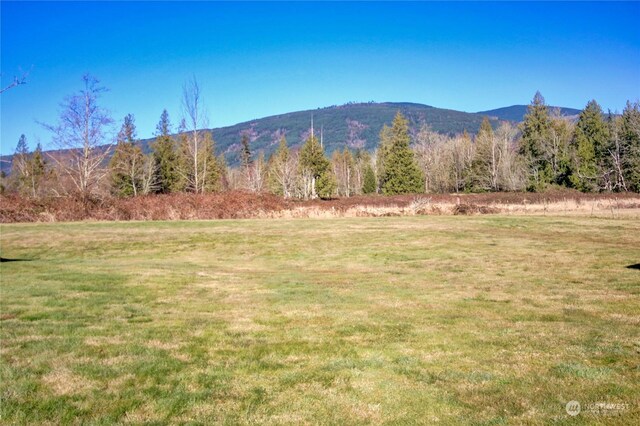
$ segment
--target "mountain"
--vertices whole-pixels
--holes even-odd
[[[518,122],[522,120],[527,108],[524,104],[475,113],[470,113],[413,103],[396,103],[392,102],[378,103],[369,103],[354,103],[276,115],[249,121],[230,126],[211,129],[218,154],[223,153],[231,166],[238,165],[241,136],[245,133],[250,137],[250,147],[254,156],[262,149],[267,157],[276,149],[282,135],[286,136],[289,146],[294,147],[300,146],[309,135],[312,116],[316,136],[322,137],[326,152],[330,154],[337,149],[343,149],[345,145],[352,149],[360,149],[373,150],[377,146],[379,133],[385,123],[390,125],[398,110],[408,118],[412,132],[416,132],[424,122],[433,130],[445,134],[454,135],[466,131],[473,134],[477,132],[484,117],[488,115],[494,128],[502,120]],[[0,170],[9,173],[11,165],[11,155],[0,158]],[[140,143],[145,153],[150,152],[153,139],[144,139]],[[568,108],[560,108],[563,115],[578,115],[579,110]]]
[[[520,122],[523,120],[527,111],[528,105],[511,105],[513,106],[478,112],[477,114],[505,121]],[[559,110],[561,116],[571,117],[579,115],[581,110],[572,108],[548,106],[550,111]]]
[[[345,145],[352,149],[360,149],[372,150],[377,146],[379,133],[385,123],[390,125],[395,115],[399,111],[408,118],[413,132],[417,131],[423,122],[427,124],[435,131],[452,135],[466,131],[473,133],[477,132],[484,116],[479,114],[439,108],[415,103],[388,103],[353,103],[310,110],[293,112],[249,121],[231,126],[211,129],[218,153],[224,153],[229,164],[234,165],[238,163],[238,159],[241,137],[245,133],[249,136],[252,153],[257,154],[261,149],[268,156],[277,146],[282,135],[286,136],[289,146],[300,146],[309,136],[312,116],[316,136],[321,136],[328,155],[336,149],[343,149]],[[153,139],[142,141],[144,150],[148,151]],[[497,126],[499,119],[492,119],[492,125]]]

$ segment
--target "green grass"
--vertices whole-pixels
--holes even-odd
[[[0,421],[9,424],[68,423],[312,424],[585,424],[632,424],[640,421],[640,271],[625,266],[640,263],[640,225],[637,221],[578,218],[477,216],[316,220],[261,220],[190,222],[33,224],[1,225],[2,257],[23,260],[1,263],[1,310]],[[570,418],[564,405],[573,399],[583,404],[622,403],[629,407],[615,416],[586,412]]]

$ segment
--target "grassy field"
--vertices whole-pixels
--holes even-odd
[[[631,424],[640,422],[640,270],[628,266],[640,263],[640,221],[585,218],[495,216],[443,216],[308,220],[267,220],[115,223],[19,224],[0,226],[2,257],[15,260],[1,263],[1,422],[8,424],[70,423],[315,424],[583,424]],[[581,403],[582,413],[569,417],[564,406],[573,399]]]

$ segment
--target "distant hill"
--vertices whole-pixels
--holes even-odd
[[[372,150],[377,146],[379,133],[384,124],[390,124],[398,110],[408,118],[412,131],[417,131],[422,123],[426,123],[436,132],[452,135],[466,131],[473,133],[477,132],[484,116],[479,114],[443,109],[417,103],[388,103],[354,103],[311,110],[293,112],[249,121],[231,126],[211,129],[218,153],[224,152],[228,162],[232,165],[237,164],[241,138],[243,133],[249,135],[251,151],[256,154],[262,149],[267,156],[276,148],[282,135],[286,136],[289,146],[300,146],[308,138],[312,115],[316,137],[322,134],[326,151],[330,154],[336,149],[343,149],[345,145],[353,149],[360,149]],[[144,140],[143,147],[146,151],[151,140]],[[492,125],[497,126],[499,119],[492,119]]]
[[[293,112],[257,119],[225,127],[210,129],[216,144],[216,153],[224,153],[229,165],[238,165],[241,136],[245,133],[249,136],[251,149],[255,156],[261,149],[268,156],[275,150],[281,137],[286,136],[289,146],[296,147],[301,145],[308,136],[313,115],[315,132],[318,137],[322,134],[326,152],[330,154],[335,150],[344,148],[372,150],[377,146],[379,133],[384,124],[390,124],[398,110],[408,118],[412,132],[416,132],[424,122],[433,130],[443,134],[454,135],[466,131],[472,134],[477,132],[484,116],[489,116],[494,127],[502,120],[518,122],[522,120],[527,108],[524,104],[475,113],[470,113],[413,103],[353,103],[310,110]],[[0,158],[0,169],[8,173],[11,166],[11,155]],[[144,152],[151,152],[150,144],[154,139],[145,139],[140,142]],[[563,115],[578,115],[579,110],[568,108],[561,108]]]
[[[514,105],[512,106],[478,112],[477,114],[494,118],[500,120],[516,122],[522,122],[527,111],[528,105]],[[561,115],[569,117],[576,116],[581,112],[581,110],[572,108],[548,106],[549,110],[559,109]]]

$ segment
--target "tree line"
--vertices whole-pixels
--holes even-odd
[[[85,75],[83,89],[63,101],[58,124],[43,124],[52,134],[57,151],[43,153],[40,145],[31,153],[24,135],[20,139],[13,159],[11,176],[3,182],[3,189],[34,197],[50,194],[79,196],[84,200],[106,193],[122,197],[179,192],[205,193],[236,189],[258,192],[269,192],[288,198],[314,199],[378,193],[385,194],[514,191],[541,191],[553,186],[572,188],[585,192],[618,191],[640,191],[640,104],[628,102],[622,114],[605,113],[595,100],[590,101],[576,119],[564,117],[548,107],[540,93],[535,94],[522,123],[501,122],[494,130],[486,116],[476,135],[462,134],[451,137],[434,132],[425,123],[418,129],[411,129],[407,120],[399,111],[391,124],[382,126],[376,151],[338,149],[329,156],[312,128],[302,147],[291,147],[283,135],[275,152],[266,159],[264,152],[252,153],[249,134],[240,134],[239,167],[228,167],[224,155],[216,155],[215,141],[210,131],[203,131],[208,124],[199,85],[195,78],[184,84],[182,100],[183,114],[175,132],[166,109],[161,113],[149,155],[143,153],[138,140],[134,115],[125,115],[114,145],[107,144],[108,132],[114,121],[98,102],[104,89],[95,78]]]

